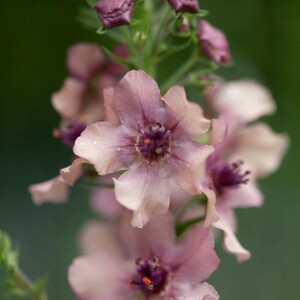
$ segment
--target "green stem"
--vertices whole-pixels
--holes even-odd
[[[47,295],[44,293],[40,294],[34,289],[34,285],[33,284],[30,280],[21,270],[17,269],[18,270],[14,270],[14,274],[15,278],[21,289],[27,291],[33,300],[47,300]]]
[[[167,90],[169,88],[173,85],[175,85],[181,78],[184,75],[193,67],[194,67],[197,62],[198,64],[198,50],[194,51],[188,60],[176,71],[166,80],[162,83],[161,88],[162,93],[164,94]]]
[[[184,234],[189,228],[203,221],[204,221],[205,217],[201,216],[201,217],[194,218],[186,221],[187,222],[180,223],[176,225],[176,234],[177,238],[178,238]]]

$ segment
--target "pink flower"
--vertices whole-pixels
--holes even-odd
[[[207,21],[201,20],[198,25],[198,40],[199,38],[201,48],[205,56],[211,60],[218,65],[225,63],[231,63],[231,56],[229,47],[227,39],[224,33],[220,30],[214,27]]]
[[[225,84],[210,99],[212,107],[219,112],[221,118],[228,126],[227,136],[223,141],[219,134],[226,130],[223,122],[214,120],[212,124],[211,144],[217,145],[216,150],[207,160],[207,172],[208,176],[204,184],[207,189],[202,191],[212,200],[216,199],[216,208],[220,218],[213,226],[223,230],[225,235],[224,244],[226,249],[236,255],[238,260],[242,261],[250,258],[250,253],[240,245],[235,235],[237,228],[237,223],[233,209],[240,207],[253,207],[262,206],[263,196],[259,190],[256,183],[257,178],[268,175],[277,169],[288,147],[288,137],[284,134],[276,134],[265,124],[260,123],[251,125],[246,124],[264,115],[273,113],[275,109],[275,104],[269,91],[262,86],[252,81],[241,81]]]
[[[120,238],[109,229],[101,224],[97,226],[94,222],[81,235],[81,241],[88,243],[92,242],[91,247],[84,246],[89,251],[89,255],[80,257],[74,260],[69,270],[69,282],[78,299],[85,300],[99,299],[104,300],[140,300],[147,299],[164,300],[179,299],[202,300],[206,299],[217,300],[219,296],[213,287],[204,282],[218,267],[219,260],[215,253],[213,236],[210,231],[199,226],[193,227],[178,243],[173,229],[173,222],[169,215],[159,216],[155,221],[148,224],[141,230],[131,227],[126,219],[122,224]],[[99,242],[98,251],[95,242],[96,238]],[[103,235],[94,235],[95,232],[101,232]]]
[[[63,118],[59,129],[54,131],[54,136],[61,139],[63,143],[72,148],[75,141],[88,124],[98,121],[103,120],[104,116],[103,107],[103,89],[116,84],[116,80],[121,74],[125,73],[125,68],[118,65],[106,59],[98,45],[81,43],[73,46],[67,51],[67,64],[69,75],[65,80],[61,89],[52,95],[52,105]],[[128,54],[127,48],[121,45],[114,50],[115,55],[125,58]]]
[[[96,4],[95,8],[102,23],[104,27],[108,29],[111,28],[123,25],[126,25],[130,23],[133,12],[134,6],[134,0],[101,0]]]
[[[199,7],[198,0],[167,0],[176,12],[181,12],[186,13],[184,12],[191,13],[196,13],[199,11]]]
[[[127,73],[116,87],[113,94],[113,105],[122,125],[116,125],[106,122],[100,122],[90,125],[75,142],[74,153],[80,157],[84,158],[91,162],[100,175],[104,175],[122,170],[129,170],[115,180],[115,191],[117,199],[122,205],[135,212],[132,222],[133,226],[142,227],[154,215],[166,213],[169,206],[171,188],[175,184],[190,193],[197,193],[199,180],[203,177],[206,158],[213,151],[213,147],[195,142],[210,126],[210,122],[204,118],[201,108],[195,104],[187,101],[184,89],[178,86],[172,87],[162,99],[156,82],[143,71],[132,71]]]

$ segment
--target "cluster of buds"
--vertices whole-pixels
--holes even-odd
[[[93,210],[106,216],[105,220],[95,220],[88,222],[80,232],[79,238],[82,255],[74,260],[69,269],[68,278],[73,291],[78,299],[89,300],[153,299],[157,300],[186,299],[219,299],[219,295],[213,286],[205,282],[218,267],[219,259],[215,253],[213,228],[224,232],[224,249],[235,255],[238,261],[244,261],[250,258],[250,253],[237,240],[237,222],[234,211],[238,207],[255,207],[263,205],[263,197],[256,180],[275,171],[279,166],[288,146],[288,137],[284,134],[276,134],[266,123],[253,123],[258,118],[275,112],[275,103],[270,92],[256,81],[245,80],[226,83],[211,72],[217,67],[232,62],[227,39],[223,33],[198,16],[199,6],[197,0],[167,0],[176,13],[160,2],[157,8],[159,17],[166,13],[159,25],[150,23],[135,27],[124,27],[129,36],[125,37],[116,32],[117,41],[122,43],[111,52],[105,48],[108,59],[97,44],[78,44],[69,49],[67,57],[68,76],[61,89],[52,96],[52,104],[62,117],[62,124],[53,132],[63,143],[72,148],[75,158],[70,166],[60,170],[60,174],[52,180],[38,184],[31,185],[29,189],[36,204],[47,202],[63,203],[67,200],[69,186],[79,180],[93,185],[90,202]],[[171,33],[188,40],[188,45],[195,55],[182,65],[161,84],[157,83],[154,70],[160,66],[157,60],[162,45],[166,44]],[[94,7],[105,29],[118,30],[118,26],[130,24],[135,9],[133,0],[101,0]],[[205,103],[204,109],[195,102],[189,101],[184,87],[176,84],[181,83],[196,83],[189,78],[197,78]],[[135,51],[136,35],[153,26],[143,44],[145,56]],[[187,23],[184,32],[179,30],[174,33],[178,19]],[[149,0],[143,0],[144,5],[138,11],[149,15]],[[165,49],[173,54],[181,51],[182,44]],[[165,35],[160,30],[162,25],[167,27]],[[190,45],[196,35],[198,41]],[[153,20],[151,15],[146,21]],[[213,69],[206,68],[213,65]]]

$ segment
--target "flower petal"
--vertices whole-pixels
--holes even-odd
[[[268,175],[276,170],[279,166],[284,155],[288,149],[289,139],[287,135],[274,133],[270,127],[262,123],[252,125],[240,130],[236,135],[235,140],[237,141],[234,149],[233,150],[232,159],[236,158],[244,160],[248,164],[253,167],[254,174],[259,177]]]
[[[105,121],[106,121],[114,125],[116,125],[120,124],[120,121],[117,113],[113,105],[114,89],[115,88],[105,88],[103,92],[104,105],[105,115]]]
[[[170,200],[170,193],[171,193],[168,179],[163,168],[161,168],[154,166],[147,166],[141,163],[136,163],[131,166],[127,172],[122,175],[117,179],[114,178],[116,198],[121,204],[129,209],[134,211],[134,215],[132,221],[132,225],[140,228],[144,226],[153,216],[166,213],[168,209]]]
[[[60,174],[64,181],[70,185],[73,186],[73,185],[82,174],[83,170],[82,165],[85,164],[89,164],[89,162],[88,161],[84,159],[78,158],[79,159],[75,159],[71,165],[60,170]]]
[[[73,149],[74,153],[80,157],[84,158],[94,165],[97,171],[100,175],[104,175],[126,168],[133,158],[132,153],[133,149],[131,144],[128,144],[128,139],[131,133],[129,130],[122,126],[116,127],[107,122],[98,122],[90,125],[83,131],[81,135],[76,141]]]
[[[89,44],[81,43],[73,46],[68,49],[67,58],[67,64],[70,75],[76,78],[84,80],[88,80],[101,66],[105,61],[105,57],[102,52],[98,45],[94,44]]]
[[[249,251],[242,247],[242,246],[237,239],[235,233],[235,217],[233,211],[228,207],[223,207],[222,209],[218,210],[220,218],[218,222],[214,223],[213,226],[223,231],[224,233],[224,246],[226,250],[230,253],[234,254],[239,262],[242,262],[247,260],[251,257],[251,253]]]
[[[85,257],[80,257],[75,259],[69,269],[68,276],[69,282],[75,294],[77,295],[78,299],[87,300],[93,300],[97,299],[106,300],[116,299],[117,300],[130,299],[130,286],[127,280],[131,278],[131,271],[125,261],[124,261],[118,256],[111,253],[100,252],[94,255]]]
[[[215,146],[223,142],[227,135],[227,124],[223,121],[219,119],[212,119],[212,126],[208,144],[211,145]]]
[[[61,203],[65,203],[69,195],[69,191],[67,183],[63,180],[61,176],[57,176],[57,177],[47,181],[38,184],[34,184],[29,186],[29,191],[32,197],[33,201],[36,205],[40,205],[46,202]]]
[[[215,252],[214,247],[214,236],[210,230],[199,225],[189,230],[183,237],[180,243],[181,251],[178,252],[178,256],[176,259],[175,265],[177,264],[178,269],[175,275],[176,281],[201,282],[207,279],[218,267],[219,263],[219,259]]]
[[[183,137],[188,135],[188,139],[193,139],[204,133],[209,129],[211,121],[204,117],[203,112],[198,104],[187,101],[186,94],[184,88],[179,86],[172,86],[163,97],[163,101],[167,104],[166,108],[170,115],[168,119],[168,128],[176,128],[174,134]]]
[[[152,123],[161,122],[164,112],[163,104],[161,100],[160,92],[156,82],[147,74],[143,71],[129,71],[123,78],[115,88],[114,101],[115,108],[119,116],[121,123],[129,127],[139,130]]]
[[[208,227],[215,222],[218,221],[219,217],[218,213],[215,206],[216,206],[216,196],[214,191],[210,189],[206,188],[202,188],[201,190],[207,197],[206,217],[205,219],[204,226],[204,227]]]
[[[82,106],[82,98],[86,88],[85,84],[75,79],[71,78],[66,78],[61,89],[57,92],[52,95],[51,101],[54,108],[63,118],[72,119],[72,118],[76,119],[79,113]]]
[[[271,94],[269,90],[254,81],[246,80],[240,81],[234,81],[223,85],[215,95],[214,100],[216,106],[220,113],[221,112],[228,113],[234,116],[239,117],[242,121],[246,122],[250,122],[264,115],[269,115],[275,112],[276,108],[275,103]]]

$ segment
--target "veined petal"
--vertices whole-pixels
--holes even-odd
[[[173,151],[169,160],[170,166],[172,169],[172,176],[177,185],[190,194],[198,194],[199,190],[198,186],[204,177],[206,166],[206,161],[208,156],[214,151],[213,147],[208,145],[204,145],[194,142],[185,141],[181,143],[173,146]]]
[[[94,165],[97,171],[101,175],[105,175],[122,169],[126,169],[132,160],[133,159],[132,155],[133,147],[129,142],[130,132],[122,126],[116,127],[107,122],[98,122],[90,125],[83,131],[81,135],[76,141],[73,150],[75,154],[87,160]]]
[[[73,46],[68,49],[67,56],[67,64],[70,75],[76,78],[84,80],[88,80],[101,66],[105,61],[105,57],[102,52],[98,45],[94,44],[89,44],[81,43]]]
[[[224,207],[220,210],[218,210],[220,218],[217,222],[213,224],[213,226],[223,231],[224,233],[224,246],[226,250],[230,253],[234,254],[239,262],[242,262],[247,260],[251,257],[251,253],[249,251],[242,247],[242,246],[237,239],[235,233],[235,228],[233,228],[235,222],[233,219],[234,217],[235,219],[233,211],[228,207],[226,208]]]
[[[203,114],[203,110],[195,103],[190,102],[187,100],[185,91],[183,87],[177,86],[172,86],[163,97],[163,101],[167,104],[166,109],[170,115],[167,121],[167,126],[169,129],[174,128],[174,134],[189,139],[194,139],[208,130],[211,124],[210,120],[206,119]]]
[[[68,119],[77,118],[79,113],[82,106],[82,98],[86,88],[85,84],[75,79],[71,78],[66,78],[61,89],[57,92],[52,95],[51,101],[54,108],[62,117]]]
[[[275,171],[279,166],[288,148],[289,143],[289,139],[287,135],[274,133],[268,125],[261,123],[246,127],[237,132],[235,139],[236,141],[236,145],[231,159],[238,158],[243,160],[253,167],[253,170],[256,176],[265,176]]]
[[[82,168],[83,166],[81,165],[86,164],[90,164],[89,161],[88,161],[84,159],[78,158],[79,159],[75,159],[71,165],[60,170],[60,174],[64,181],[70,185],[73,186],[73,185],[82,174],[83,169]]]
[[[129,71],[123,78],[115,88],[114,101],[115,108],[119,116],[121,123],[129,127],[139,130],[150,124],[163,121],[162,120],[164,112],[163,104],[161,100],[160,92],[156,82],[147,74],[143,71]]]
[[[52,179],[41,183],[35,184],[29,186],[29,191],[32,197],[33,201],[36,205],[40,205],[46,202],[61,203],[65,203],[69,195],[69,189],[67,183],[63,180],[61,176],[58,176]]]
[[[275,112],[276,108],[275,103],[271,94],[269,90],[254,81],[246,80],[231,82],[223,85],[215,95],[214,98],[214,102],[219,112],[224,112],[240,118],[243,122],[250,122],[260,117],[265,115],[269,115]]]
[[[181,251],[178,252],[178,256],[176,259],[178,268],[176,274],[174,274],[175,280],[181,281],[194,282],[201,282],[207,279],[218,267],[219,263],[219,259],[215,252],[214,247],[214,237],[210,229],[204,228],[199,224],[191,229],[185,234],[180,242]],[[173,262],[175,265],[177,264]]]
[[[163,168],[145,165],[141,163],[136,163],[131,166],[127,172],[122,175],[117,179],[114,178],[116,198],[121,204],[129,209],[134,211],[134,215],[132,221],[132,225],[140,228],[144,226],[153,216],[162,214],[167,212],[170,200],[170,188],[169,180]]]

